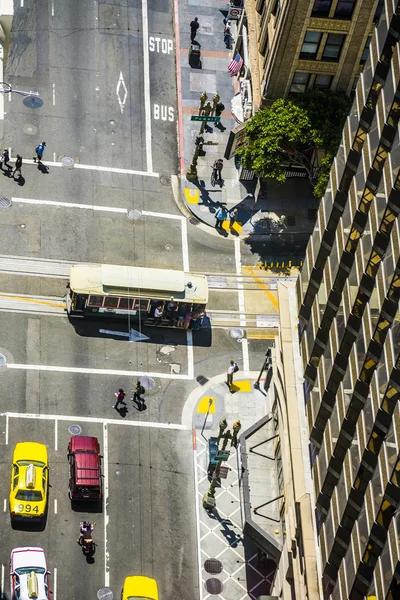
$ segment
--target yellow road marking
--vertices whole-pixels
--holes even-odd
[[[253,334],[249,333],[246,335],[247,339],[275,339],[276,336],[277,338],[278,333],[278,331],[276,335],[257,333]]]
[[[184,188],[184,192],[186,200],[189,204],[198,204],[199,200],[199,190],[196,188]]]
[[[210,396],[204,396],[199,402],[196,412],[198,413],[205,414],[208,412],[211,414],[215,414],[215,401],[214,397]],[[209,404],[210,399],[211,400],[211,404]]]
[[[243,269],[248,271],[253,277],[255,282],[256,282],[260,289],[264,291],[264,292],[274,305],[277,309],[279,305],[278,301],[273,294],[269,291],[267,287],[261,279],[256,275],[254,270],[250,267],[247,266]]]
[[[238,387],[238,391],[243,392],[250,392],[252,391],[251,382],[250,380],[244,380],[242,381],[234,381],[233,384],[237,389]]]
[[[46,306],[61,307],[65,306],[63,302],[55,302],[47,301],[31,298],[21,297],[8,295],[4,294],[0,294],[0,298],[12,300],[25,302],[35,304],[43,305]]]
[[[242,226],[240,222],[234,222],[232,228],[230,226],[230,221],[224,221],[222,224],[222,228],[227,231],[230,231],[231,229],[237,232],[237,233],[241,233],[242,231]]]

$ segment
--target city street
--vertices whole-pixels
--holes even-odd
[[[181,418],[188,395],[206,379],[224,373],[233,357],[244,374],[261,369],[267,340],[273,338],[277,310],[276,285],[253,277],[257,260],[238,238],[224,239],[190,222],[190,217],[179,210],[176,62],[173,19],[173,0],[116,0],[112,3],[86,0],[18,0],[15,4],[11,38],[4,79],[18,89],[38,90],[44,102],[40,109],[27,109],[17,95],[5,97],[4,135],[1,143],[10,149],[12,166],[17,152],[23,156],[22,178],[14,182],[5,168],[0,173],[2,203],[0,207],[0,350],[1,360],[0,429],[2,494],[4,502],[0,528],[1,593],[10,598],[9,559],[13,547],[31,545],[44,548],[51,573],[52,598],[95,598],[100,588],[110,588],[117,599],[127,575],[145,575],[157,579],[161,600],[200,600],[199,563],[192,428]],[[135,325],[124,320],[68,318],[63,306],[71,263],[127,265],[191,272],[220,277],[222,284],[211,288],[207,310],[212,322],[211,329],[196,331],[147,327],[140,331],[150,339],[131,343],[127,337]],[[43,531],[26,527],[11,529],[8,502],[12,450],[18,441],[44,442],[49,450],[50,480],[48,515]],[[67,447],[73,425],[80,426],[83,435],[95,435],[99,440],[103,457],[104,502],[94,513],[88,504],[73,510],[67,495],[68,476]],[[76,542],[80,520],[86,517],[96,522],[94,537],[97,546],[93,564],[88,564]],[[130,399],[130,391],[142,375],[149,383],[142,412]],[[114,411],[115,392],[122,386],[128,393],[128,412]],[[43,140],[46,144],[42,165],[34,163],[35,148]],[[241,328],[248,333],[242,340],[234,328]]]

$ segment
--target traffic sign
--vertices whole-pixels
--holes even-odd
[[[221,118],[220,116],[206,116],[200,115],[202,116],[191,116],[191,121],[210,122],[219,123]]]
[[[229,8],[228,17],[226,18],[230,19],[239,20],[241,17],[244,8],[239,8],[231,7]]]
[[[230,451],[228,450],[218,450],[218,451],[215,456],[215,460],[219,462],[226,461],[228,460],[230,455]]]

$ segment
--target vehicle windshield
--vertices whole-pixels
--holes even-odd
[[[18,491],[16,495],[16,499],[20,500],[29,501],[41,501],[42,499],[42,495],[41,491],[31,490],[22,490],[24,489]]]
[[[46,571],[45,568],[41,567],[20,567],[22,568],[17,568],[15,571],[18,575],[22,575],[31,573],[33,571],[37,573],[38,574],[44,575]]]
[[[31,464],[32,464],[36,467],[42,468],[46,465],[44,463],[39,461],[25,460],[21,460],[16,463],[20,466],[28,466]]]

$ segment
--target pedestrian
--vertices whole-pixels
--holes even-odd
[[[193,317],[190,311],[189,311],[185,314],[184,319],[184,328],[187,329],[188,329],[191,323]]]
[[[155,325],[159,325],[161,322],[163,316],[164,310],[164,306],[162,305],[158,305],[160,306],[156,306],[154,314],[155,320]]]
[[[4,148],[3,152],[1,153],[0,160],[0,168],[2,171],[2,167],[3,163],[9,170],[10,168],[10,167],[8,163],[9,159],[9,153],[8,148]]]
[[[215,161],[213,165],[213,168],[216,173],[219,182],[223,181],[222,180],[223,161],[224,160],[220,158]]]
[[[231,22],[232,21],[228,20],[225,26],[224,33],[224,42],[226,45],[226,47],[230,49],[231,43],[232,38],[233,40],[232,33],[232,27]]]
[[[225,206],[220,206],[215,215],[216,221],[215,229],[216,228],[222,228],[222,225],[225,220],[228,216],[228,212]]]
[[[191,42],[194,42],[199,26],[198,19],[196,16],[193,21],[192,20],[190,24],[191,38]]]
[[[118,393],[115,393],[116,399],[116,401],[114,405],[113,406],[114,409],[118,410],[118,405],[121,404],[126,407],[128,405],[127,404],[124,400],[126,393],[122,388],[119,388],[119,389]]]
[[[230,388],[233,383],[233,374],[237,372],[239,369],[237,365],[234,360],[230,360],[230,364],[227,371],[227,382],[226,382],[229,388]]]
[[[12,172],[13,177],[15,180],[15,176],[18,171],[18,178],[21,177],[21,173],[22,163],[23,162],[22,157],[21,155],[17,154],[15,163],[14,168]]]
[[[36,154],[36,155],[37,156],[33,157],[33,160],[36,164],[36,159],[40,164],[42,159],[45,147],[46,147],[46,142],[42,142],[35,148]]]
[[[225,108],[224,104],[222,102],[218,102],[215,107],[215,115],[216,117],[220,117]],[[214,126],[217,127],[220,123],[220,122],[218,123],[214,123]]]
[[[144,400],[142,397],[146,390],[145,389],[141,383],[138,379],[135,389],[132,389],[132,392],[134,392],[133,399],[133,401],[138,403],[138,405],[140,405],[144,404]]]
[[[230,229],[232,229],[237,218],[238,210],[239,209],[235,208],[229,212],[230,224]]]

